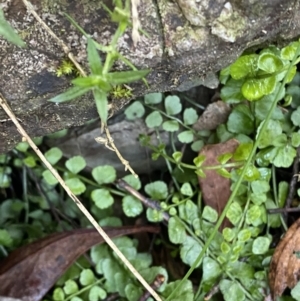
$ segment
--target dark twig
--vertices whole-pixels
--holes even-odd
[[[300,211],[300,207],[295,207],[297,208],[279,208],[269,209],[267,210],[269,214],[276,214],[281,213],[286,214],[292,212],[298,212]]]
[[[150,285],[154,290],[156,290],[162,285],[165,280],[165,277],[163,275],[159,274],[158,274],[154,280]],[[145,301],[151,296],[149,292],[147,291],[145,291],[143,295],[142,295],[138,301]]]
[[[297,154],[293,164],[293,172],[292,170],[293,175],[289,185],[289,192],[286,201],[285,208],[290,208],[291,205],[295,194],[296,186],[296,185],[298,181],[299,167],[300,148],[299,146],[297,149]]]
[[[161,206],[160,205],[157,201],[147,198],[140,193],[123,180],[121,179],[120,179],[116,181],[116,184],[121,188],[122,188],[141,201],[147,208],[151,208],[158,211],[162,210]],[[170,217],[168,213],[167,212],[163,212],[163,219],[168,222]]]
[[[217,284],[213,286],[210,291],[206,294],[205,293],[204,300],[206,301],[210,300],[219,290],[219,284]]]

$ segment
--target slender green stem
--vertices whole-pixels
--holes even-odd
[[[275,109],[280,96],[284,88],[287,81],[287,77],[300,53],[300,45],[298,45],[295,55],[292,62],[291,62],[283,80],[278,91],[275,96],[274,100],[270,109],[266,117],[265,121],[263,121],[262,126],[260,130],[257,135],[254,145],[237,182],[231,195],[212,232],[205,244],[202,250],[189,270],[178,285],[168,297],[166,301],[172,300],[172,298],[181,287],[182,285],[188,278],[194,270],[199,264],[202,260],[205,254],[224,219],[229,208],[236,196],[240,186],[243,180],[247,170],[251,163],[255,155],[258,148],[258,143],[261,138],[262,134],[265,130],[269,121],[270,120]]]

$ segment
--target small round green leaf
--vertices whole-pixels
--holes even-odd
[[[85,159],[81,156],[75,156],[67,160],[65,164],[68,170],[75,174],[79,173],[82,170],[86,167],[86,163]]]
[[[141,102],[139,101],[134,101],[134,102],[130,104],[131,105],[127,107],[124,113],[125,113],[126,118],[129,120],[134,120],[143,117],[144,113],[145,113],[145,109]]]
[[[218,217],[218,214],[216,210],[209,206],[205,206],[203,210],[202,217],[208,221],[213,223],[217,221]]]
[[[94,275],[93,271],[90,269],[84,269],[80,274],[80,276],[79,281],[81,285],[85,286],[89,285],[93,283],[95,278]]]
[[[182,223],[178,222],[177,218],[173,217],[171,217],[169,221],[168,228],[168,232],[170,241],[175,244],[180,244],[184,242],[186,238],[186,231],[184,226]]]
[[[198,115],[195,109],[191,108],[188,108],[184,110],[183,117],[184,124],[189,125],[193,125],[198,119]]]
[[[147,218],[150,222],[161,222],[163,219],[163,215],[162,211],[159,211],[154,209],[148,208],[146,212]]]
[[[202,140],[196,140],[198,141],[194,141],[191,145],[191,149],[195,152],[198,152],[202,149],[204,145],[204,141]]]
[[[258,57],[260,57],[256,54],[252,54],[250,55],[245,55],[238,58],[230,67],[230,73],[233,79],[238,80],[243,78],[247,76],[255,76],[258,69],[257,65]]]
[[[101,166],[95,167],[92,171],[92,175],[98,184],[106,184],[114,182],[116,178],[116,171],[114,167],[107,165],[103,165],[105,166]]]
[[[143,211],[143,207],[141,203],[138,199],[131,195],[126,195],[122,200],[122,205],[123,211],[127,217],[135,217],[139,215]]]
[[[141,187],[141,183],[140,179],[136,177],[131,174],[129,175],[127,175],[123,177],[123,180],[128,183],[128,184],[136,190],[139,190]]]
[[[163,200],[167,198],[168,192],[167,184],[161,181],[156,181],[145,185],[145,192],[153,199],[159,200]]]
[[[85,185],[80,179],[76,178],[70,178],[65,181],[66,184],[75,195],[79,195],[86,191],[86,187]]]
[[[192,266],[194,263],[199,254],[201,253],[202,249],[201,245],[193,238],[189,236],[187,236],[186,239],[183,244],[180,251],[180,256],[183,262],[190,266]],[[199,266],[198,264],[197,268]]]
[[[63,289],[66,295],[69,295],[74,294],[78,292],[78,287],[77,283],[73,280],[72,279],[68,279],[65,283]]]
[[[100,300],[104,300],[107,296],[107,294],[105,290],[98,286],[93,286],[89,292],[89,301],[98,301],[100,298]]]
[[[19,151],[22,152],[26,152],[28,150],[29,146],[30,145],[26,142],[19,142],[16,146],[15,148]]]
[[[238,283],[235,282],[230,280],[224,279],[220,281],[220,289],[223,295],[225,301],[232,301],[232,297],[234,296],[234,300],[237,301],[244,301],[246,298],[244,292]]]
[[[64,301],[65,297],[65,296],[64,292],[62,288],[56,288],[54,291],[52,296],[54,301]]]
[[[163,119],[160,113],[156,111],[154,111],[148,115],[145,120],[147,127],[150,128],[158,127],[162,124],[163,120]]]
[[[103,209],[110,207],[114,202],[114,200],[109,191],[110,190],[104,189],[96,189],[91,192],[91,198],[95,203],[95,204],[98,208]]]
[[[169,120],[164,122],[163,121],[162,127],[165,131],[172,132],[178,131],[179,129],[179,123],[175,120]]]
[[[232,224],[236,225],[239,221],[242,215],[242,209],[238,202],[233,202],[230,206],[226,214],[226,217],[229,219]]]
[[[146,104],[157,104],[161,102],[162,100],[163,94],[161,93],[151,93],[144,96],[145,105]]]
[[[292,112],[291,117],[291,119],[294,125],[296,126],[300,126],[300,105],[296,110]]]
[[[260,55],[258,61],[258,66],[259,68],[267,73],[274,73],[281,70],[283,67],[283,63],[281,59],[275,55],[271,53],[264,53]]]
[[[193,194],[193,190],[190,183],[187,182],[185,183],[181,186],[180,191],[183,195],[188,196],[192,196]]]
[[[181,105],[180,98],[176,95],[170,95],[165,98],[165,105],[166,113],[169,115],[175,115],[181,112],[182,108],[182,103]]]
[[[253,254],[262,254],[266,253],[269,249],[269,248],[271,241],[268,237],[258,237],[253,241],[252,250]]]
[[[63,155],[62,151],[58,148],[57,147],[53,147],[45,153],[45,156],[47,160],[51,165],[55,165],[62,157]]]
[[[43,175],[44,180],[50,185],[55,185],[59,182],[57,180],[49,170],[45,170],[42,175]]]
[[[252,234],[250,230],[248,229],[242,229],[238,234],[238,240],[242,242],[244,242],[248,241],[251,237]]]
[[[178,136],[178,140],[182,143],[189,143],[193,142],[194,136],[192,131],[188,130],[186,131],[181,132]]]

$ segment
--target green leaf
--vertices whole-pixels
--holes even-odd
[[[220,267],[219,263],[213,259],[209,257],[205,256],[203,259],[203,269],[202,267],[203,273],[202,280],[204,284],[204,287],[205,291],[209,291],[221,275],[222,274],[222,270]]]
[[[66,295],[69,295],[74,294],[78,292],[78,287],[77,283],[73,280],[72,279],[68,279],[65,283],[63,289]]]
[[[51,102],[60,103],[68,101],[76,98],[81,96],[91,90],[91,88],[86,88],[75,86],[73,87],[72,87],[65,92],[54,97],[49,100]]]
[[[299,282],[293,287],[295,288],[292,288],[291,292],[291,296],[296,300],[300,300],[300,282]]]
[[[275,90],[276,91],[271,94],[265,96],[259,100],[256,101],[254,105],[255,105],[255,115],[257,119],[264,121],[267,116],[269,112],[274,101],[275,95],[277,91]],[[275,120],[283,120],[284,118],[284,116],[282,110],[278,107],[276,107],[272,114],[271,118]]]
[[[281,49],[281,56],[283,59],[292,61],[296,53],[297,48],[299,44],[299,42],[292,42],[287,46]]]
[[[36,166],[36,162],[34,157],[33,156],[29,156],[25,158],[24,157],[23,161],[26,166],[30,168],[34,168]]]
[[[28,150],[29,146],[30,145],[26,142],[19,142],[16,146],[15,148],[19,151],[22,152],[26,152]]]
[[[177,151],[173,153],[172,156],[176,163],[180,162],[182,158],[183,154],[181,153],[183,152]]]
[[[220,95],[221,99],[227,103],[237,103],[241,102],[244,98],[241,92],[241,88],[244,81],[245,80],[238,80],[230,79],[225,86],[222,87]]]
[[[180,98],[176,95],[170,95],[165,98],[165,105],[166,113],[169,115],[175,115],[180,113],[182,109],[182,105],[180,101]]]
[[[180,282],[181,285],[178,290],[177,290],[175,295],[172,299],[172,301],[183,301],[181,300],[188,301],[193,301],[194,299],[194,295],[192,282],[190,280],[186,280],[182,283],[181,284],[181,280],[177,280],[166,285],[166,289],[163,291],[163,295],[166,297],[168,297],[174,290],[178,288]]]
[[[105,76],[107,80],[110,84],[115,85],[126,84],[140,79],[146,76],[151,70],[149,69],[144,69],[146,70],[141,70],[125,71],[109,73],[105,75]]]
[[[26,45],[11,26],[6,20],[4,16],[4,14],[1,8],[0,9],[0,36],[2,36],[8,41],[20,47],[25,47]]]
[[[229,228],[228,229],[227,227],[223,229],[222,234],[224,238],[226,241],[230,242],[234,239],[235,235],[235,231],[233,229]]]
[[[239,104],[241,105],[238,105],[234,108],[229,116],[227,123],[227,127],[230,132],[235,133],[241,133],[246,135],[250,135],[254,130],[254,117],[251,112],[248,106],[243,104]]]
[[[94,275],[93,271],[90,269],[84,269],[80,274],[80,276],[79,281],[82,286],[87,286],[93,283],[94,283],[95,278]]]
[[[145,108],[144,107],[140,101],[134,101],[134,102],[130,104],[131,105],[127,107],[124,113],[125,113],[126,118],[129,120],[134,120],[143,117],[145,112]]]
[[[291,119],[294,125],[296,126],[300,126],[300,105],[296,110],[292,112],[291,117]]]
[[[252,205],[248,211],[246,213],[246,222],[249,224],[257,225],[255,224],[260,221],[260,216],[261,218],[262,212],[261,207],[258,205]]]
[[[145,185],[145,191],[152,199],[157,200],[164,200],[167,198],[168,194],[168,188],[165,182],[160,181],[156,181]]]
[[[153,222],[159,222],[163,220],[163,213],[160,211],[154,209],[148,208],[147,209],[146,213],[148,221]]]
[[[190,183],[187,182],[185,183],[181,186],[180,191],[184,196],[193,196],[193,190],[190,184]]]
[[[131,195],[125,195],[122,200],[122,205],[123,211],[127,217],[135,217],[142,213],[143,209],[143,207],[141,203],[138,199]]]
[[[141,187],[141,183],[140,179],[130,174],[131,175],[127,175],[123,177],[123,180],[136,190],[139,190]]]
[[[160,113],[156,111],[154,111],[148,115],[145,120],[147,127],[150,128],[158,127],[162,124],[163,120],[163,119]]]
[[[196,140],[198,141],[194,141],[191,145],[191,149],[195,152],[198,152],[202,149],[204,145],[204,141],[202,140]]]
[[[230,204],[229,208],[226,214],[226,216],[233,225],[236,225],[239,221],[242,215],[242,209],[238,202],[232,202],[234,203]]]
[[[232,158],[233,154],[229,153],[224,153],[226,154],[223,154],[217,157],[218,162],[221,164],[225,164]]]
[[[44,154],[47,160],[51,165],[55,165],[62,157],[63,155],[62,151],[58,148],[56,147],[54,147],[50,149]]]
[[[252,234],[250,230],[248,229],[242,229],[238,234],[238,240],[242,242],[244,242],[248,241],[251,237]]]
[[[150,104],[148,105],[154,104],[158,104],[162,101],[163,95],[162,93],[149,93],[151,94],[146,94],[144,97],[145,104]]]
[[[245,295],[243,291],[239,285],[235,282],[230,280],[224,279],[223,278],[220,282],[220,289],[223,295],[225,301],[232,301],[232,297],[234,296],[234,300],[237,301],[244,301],[245,299]]]
[[[247,79],[242,86],[242,93],[245,98],[250,101],[254,101],[259,99],[265,95],[271,94],[275,89],[277,83],[275,74],[274,76],[270,76],[266,78],[260,79],[255,78],[253,79]]]
[[[114,200],[109,191],[110,190],[104,189],[96,189],[91,192],[91,198],[95,203],[95,204],[98,208],[103,209],[110,207],[114,202]]]
[[[89,301],[98,301],[100,298],[100,300],[104,300],[107,296],[107,295],[106,291],[99,286],[94,286],[90,289],[89,294]]]
[[[165,121],[162,125],[162,128],[166,131],[170,132],[174,132],[179,130],[179,123],[175,120],[167,120],[169,121]]]
[[[50,185],[55,185],[59,182],[57,180],[49,170],[45,170],[42,174],[45,181]]]
[[[175,244],[179,244],[184,243],[187,236],[186,235],[186,231],[184,226],[182,223],[178,222],[177,218],[173,217],[171,217],[168,224],[168,232],[170,241]]]
[[[54,301],[64,301],[65,297],[65,295],[62,288],[56,288],[54,291],[52,296]]]
[[[255,54],[250,54],[252,55],[245,55],[238,58],[230,67],[230,73],[233,79],[238,80],[248,76],[252,77],[255,76],[258,70],[257,63],[259,55]]]
[[[264,53],[260,55],[258,61],[258,68],[270,74],[279,71],[283,68],[283,63],[281,59],[275,55],[271,53]]]
[[[13,242],[12,238],[7,230],[3,229],[0,229],[0,245],[4,246],[5,247],[9,247],[11,246]]]
[[[191,108],[188,108],[184,110],[183,117],[184,124],[189,125],[193,125],[198,119],[198,115],[195,109]]]
[[[266,181],[259,180],[257,181],[253,181],[251,184],[251,188],[253,192],[253,193],[258,195],[267,193],[270,189],[270,186],[268,182]]]
[[[253,254],[265,254],[269,249],[269,248],[271,241],[268,237],[258,237],[253,241],[252,250]]]
[[[104,77],[96,76],[89,76],[85,77],[80,77],[76,78],[71,81],[73,85],[83,88],[89,88],[91,89],[99,85],[100,85],[105,88],[102,90],[108,91],[112,88],[111,87],[103,78]]]
[[[201,155],[197,156],[197,157],[193,159],[193,162],[197,168],[201,167],[206,158],[205,155]]]
[[[293,132],[291,136],[291,143],[293,147],[299,147],[300,145],[300,133],[298,132]]]
[[[86,191],[86,187],[85,185],[80,179],[76,178],[70,178],[65,181],[66,184],[75,195],[79,195]]]
[[[287,182],[283,181],[281,181],[278,186],[278,207],[281,208],[285,205],[285,201],[286,201],[288,195],[289,185]]]
[[[179,214],[180,218],[187,222],[188,224],[192,224],[193,223],[195,219],[199,219],[198,210],[198,208],[196,204],[191,200],[187,200],[184,204],[180,204],[179,207]]]
[[[187,130],[182,132],[178,135],[178,140],[182,143],[191,143],[193,141],[194,137],[193,132],[191,130]]]
[[[142,289],[136,285],[132,284],[134,283],[128,283],[125,288],[125,292],[126,298],[130,301],[138,301],[142,293]]]
[[[94,98],[98,113],[100,117],[102,122],[105,123],[107,122],[108,111],[108,107],[107,94],[99,89],[95,88],[93,91]]]
[[[207,220],[208,221],[212,223],[215,223],[216,222],[218,218],[218,214],[216,210],[209,206],[205,206],[203,210],[202,217],[202,218]]]
[[[254,181],[260,178],[260,174],[257,168],[252,164],[250,165],[249,165],[244,176],[244,179],[247,181]],[[242,169],[241,167],[239,170],[238,168],[238,174],[240,174]]]
[[[85,159],[81,156],[75,156],[67,160],[65,164],[68,170],[75,174],[79,173],[82,170],[86,167],[86,163]]]
[[[183,262],[188,265],[191,266],[193,265],[198,255],[201,253],[202,249],[201,245],[193,238],[189,236],[187,236],[186,239],[183,244],[180,251],[180,256]],[[197,268],[199,265],[198,263]]]
[[[274,165],[277,167],[282,167],[287,168],[291,166],[295,157],[296,157],[296,151],[292,146],[288,145],[284,146],[276,148],[277,152],[277,153],[273,161]]]
[[[96,182],[101,185],[102,184],[106,184],[113,183],[116,179],[116,171],[114,167],[109,165],[106,165],[102,166],[98,166],[92,169],[92,175]]]
[[[99,222],[99,223],[101,227],[121,227],[123,224],[121,219],[116,217],[104,217],[106,218],[102,218]]]
[[[253,147],[253,143],[252,142],[250,143],[243,143],[238,146],[233,155],[233,159],[236,161],[243,161],[247,160],[251,152]],[[222,164],[224,164],[223,162]]]
[[[273,142],[275,138],[279,136],[282,132],[282,128],[280,123],[278,120],[274,120],[270,119],[268,122],[266,127],[264,131],[261,135],[261,137],[258,143],[258,147],[261,148],[265,148],[268,146],[273,145]],[[260,130],[263,125],[264,121],[259,125],[258,131],[260,131]]]
[[[90,69],[92,74],[97,75],[103,74],[102,73],[102,66],[101,59],[95,46],[94,42],[90,37],[88,40],[87,52],[87,56]]]

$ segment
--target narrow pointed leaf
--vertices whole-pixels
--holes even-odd
[[[146,70],[129,71],[119,72],[108,73],[106,76],[107,80],[113,85],[117,85],[132,82],[138,80],[146,76],[150,71],[149,69],[144,69]]]
[[[71,87],[70,89],[63,93],[55,97],[50,99],[49,101],[57,103],[60,103],[68,101],[76,98],[83,95],[84,94],[90,90],[92,88],[86,87],[87,88],[74,86],[75,87]]]
[[[6,20],[4,16],[4,14],[1,8],[0,9],[0,36],[2,36],[8,41],[20,47],[24,47],[26,45],[14,30],[11,26]]]
[[[73,80],[72,81],[73,84],[79,87],[91,88],[97,85],[98,81],[96,77],[94,76],[89,76],[87,77],[79,77]]]
[[[88,57],[88,61],[92,74],[98,75],[102,74],[102,66],[101,59],[96,48],[94,43],[92,39],[89,38],[88,41],[87,53]]]
[[[108,114],[108,107],[107,94],[99,89],[94,89],[93,92],[94,97],[98,113],[103,123],[106,123]]]

